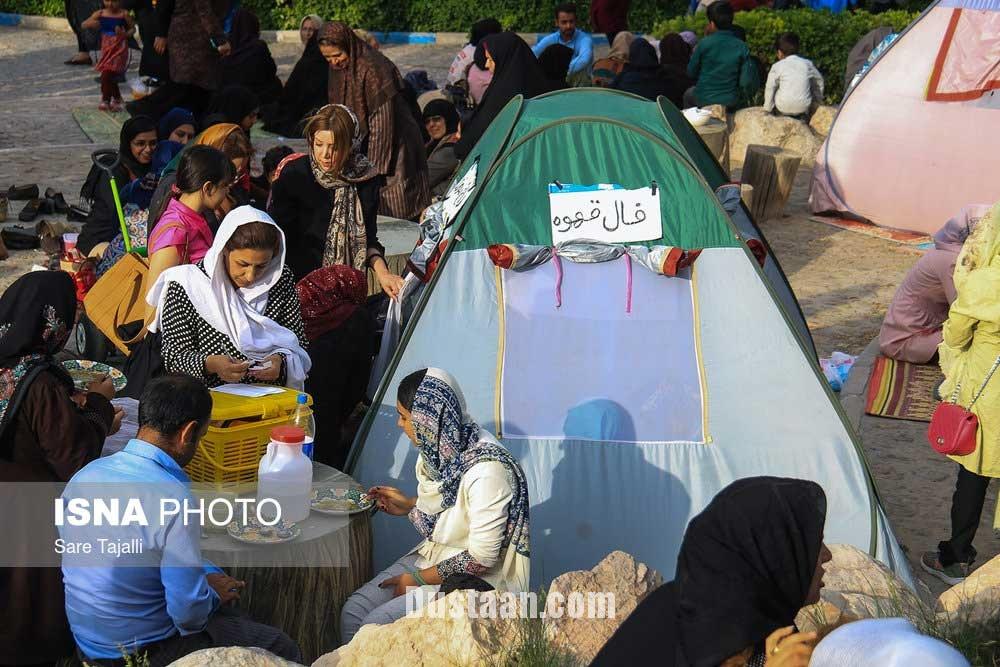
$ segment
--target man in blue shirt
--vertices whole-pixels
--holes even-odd
[[[555,12],[555,23],[557,31],[539,40],[532,50],[537,59],[550,45],[559,44],[573,49],[573,57],[570,63],[567,80],[572,86],[591,86],[591,69],[593,62],[593,40],[590,34],[577,29],[577,9],[574,4],[566,3],[557,6]]]
[[[223,606],[239,598],[240,583],[201,557],[200,545],[201,523],[181,512],[161,517],[161,501],[195,504],[184,467],[193,457],[197,443],[207,432],[212,404],[210,393],[200,381],[188,376],[167,376],[154,379],[146,388],[139,406],[139,432],[121,452],[89,463],[71,479],[62,496],[66,508],[72,498],[139,498],[146,521],[127,522],[124,510],[115,525],[99,524],[95,515],[82,526],[64,519],[58,529],[62,546],[66,612],[81,658],[92,665],[124,665],[123,653],[147,656],[150,666],[165,665],[199,649],[226,646],[257,646],[297,662],[301,656],[295,643],[279,630],[254,622]],[[122,545],[116,554],[104,551],[111,544]]]

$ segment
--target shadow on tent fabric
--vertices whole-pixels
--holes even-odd
[[[683,484],[677,477],[647,461],[643,449],[648,446],[661,447],[670,445],[637,443],[634,423],[629,411],[617,402],[607,399],[592,399],[568,410],[564,425],[565,439],[558,446],[562,456],[551,472],[551,488],[546,501],[530,507],[532,586],[550,580],[567,571],[591,569],[613,550],[620,550],[630,554],[639,562],[660,562],[665,550],[676,551],[682,540],[690,508],[690,499]],[[666,514],[674,518],[668,531],[653,532],[648,529],[653,516],[659,521]],[[657,497],[664,504],[654,507],[640,505],[639,498]],[[516,456],[517,443],[511,443]]]

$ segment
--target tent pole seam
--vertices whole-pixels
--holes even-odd
[[[522,95],[516,95],[501,112],[501,116],[508,106],[517,103],[517,110],[509,128],[495,155],[494,160],[483,179],[475,188],[475,192],[456,214],[456,220],[449,226],[455,229],[452,238],[452,242],[448,243],[437,267],[414,308],[407,325],[401,333],[397,346],[381,380],[372,402],[372,406],[376,410],[369,410],[357,432],[345,464],[345,472],[351,474],[363,448],[363,443],[370,431],[375,418],[375,414],[388,388],[388,384],[399,365],[403,351],[409,341],[436,283],[456,244],[460,242],[460,235],[468,215],[480,197],[483,188],[495,172],[498,160],[503,154],[524,109],[524,99]],[[456,221],[461,215],[461,221]]]

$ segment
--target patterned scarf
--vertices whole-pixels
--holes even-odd
[[[27,273],[13,283],[0,298],[0,435],[4,432],[16,413],[18,405],[25,391],[41,370],[50,369],[71,389],[73,385],[69,376],[51,357],[64,347],[69,337],[69,327],[75,316],[75,287],[71,277],[65,272],[49,271]]]
[[[508,451],[500,445],[481,439],[480,427],[465,414],[464,399],[453,378],[444,370],[430,368],[420,384],[411,411],[416,440],[425,467],[439,489],[442,498],[441,511],[454,506],[462,477],[472,467],[480,462],[497,461],[504,466],[513,495],[509,508],[502,548],[513,545],[518,553],[529,557],[529,501],[527,484],[521,467]],[[426,539],[431,540],[440,512],[428,513],[415,508],[410,515],[415,527]]]
[[[367,237],[361,204],[355,184],[370,179],[375,175],[374,168],[360,149],[361,140],[358,119],[350,109],[343,105],[330,105],[343,107],[350,114],[354,123],[354,132],[350,154],[338,173],[324,171],[317,163],[311,147],[309,153],[310,166],[316,182],[324,188],[332,192],[333,202],[323,256],[323,266],[344,265],[363,271],[367,268]],[[318,113],[328,108],[324,106]]]

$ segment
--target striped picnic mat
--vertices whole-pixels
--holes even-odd
[[[879,356],[874,363],[870,376],[865,413],[883,417],[916,421],[930,422],[934,410],[938,402],[934,397],[934,390],[944,377],[937,364],[915,364]]]

